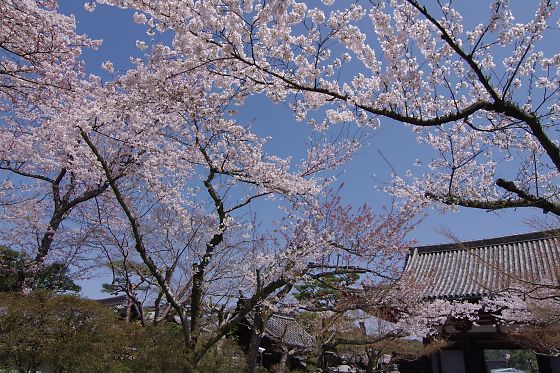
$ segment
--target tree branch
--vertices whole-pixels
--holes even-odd
[[[140,232],[140,225],[138,221],[134,216],[123,196],[120,191],[108,165],[104,158],[86,133],[80,128],[80,135],[92,151],[101,165],[108,183],[110,186],[118,202],[129,221],[135,242],[135,248],[165,294],[168,302],[171,304],[181,319],[184,333],[190,338],[190,331],[187,325],[187,320],[183,308],[173,295],[171,290],[153,260],[149,255],[144,245],[142,236]]]

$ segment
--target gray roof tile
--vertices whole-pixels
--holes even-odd
[[[266,333],[273,338],[290,346],[302,348],[309,348],[313,346],[314,340],[312,336],[304,330],[302,326],[292,317],[277,314],[273,314],[268,320],[265,327]]]
[[[290,347],[296,347],[300,349],[308,349],[313,348],[314,342],[314,337],[305,331],[305,329],[291,316],[274,313],[268,319],[265,326],[265,335],[275,341]],[[247,319],[252,325],[254,314],[251,313],[247,315]]]
[[[545,231],[526,234],[474,241],[440,245],[435,245],[412,248],[405,267],[405,275],[411,276],[413,280],[424,285],[424,297],[453,299],[466,298],[477,298],[502,291],[516,285],[520,278],[542,282],[558,283],[560,265],[560,231]]]

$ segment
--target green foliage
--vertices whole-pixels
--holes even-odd
[[[73,282],[68,276],[68,268],[61,263],[54,263],[41,266],[36,269],[36,265],[27,254],[15,251],[0,245],[0,292],[17,292],[22,291],[25,286],[30,285],[31,289],[43,289],[58,292],[76,292],[80,291],[80,287]]]
[[[69,295],[55,296],[43,290],[39,290],[26,295],[15,293],[0,293],[0,367],[8,370],[15,368],[25,371],[44,369],[57,372],[92,371],[125,371],[126,360],[129,356],[127,349],[127,334],[126,325],[118,321],[113,312],[97,302],[85,300]]]
[[[335,303],[340,294],[340,289],[351,286],[353,284],[359,279],[359,275],[357,273],[349,272],[347,273],[341,273],[324,276],[296,286],[296,292],[294,295],[297,300],[309,302],[314,306],[319,308],[326,307]]]
[[[79,292],[82,288],[73,282],[67,275],[67,267],[60,263],[52,263],[41,268],[36,276],[33,288],[36,289],[43,289],[58,292]]]
[[[170,372],[181,371],[188,368],[188,352],[186,348],[182,334],[181,326],[170,323],[156,325],[148,325],[144,328],[138,327],[135,332],[134,341],[134,357],[130,362],[128,366],[132,371],[153,372]]]
[[[118,285],[111,283],[103,283],[102,286],[102,291],[109,294],[116,295],[120,293],[122,291],[121,290]],[[118,281],[120,281],[120,279],[115,280]]]
[[[509,367],[533,373],[538,371],[536,357],[535,353],[533,351],[529,350],[514,349],[510,350],[489,349],[485,349],[484,354],[486,361],[492,360],[499,361],[504,361],[507,354],[510,358],[508,365]]]
[[[247,359],[240,347],[235,340],[223,339],[211,348],[211,350],[206,353],[199,364],[199,371],[206,373],[237,373],[246,371],[247,367]]]
[[[86,372],[192,372],[191,353],[185,345],[181,326],[173,323],[142,326],[137,323],[129,323],[119,320],[115,312],[98,302],[79,298],[72,295],[57,295],[45,290],[36,290],[27,295],[20,293],[0,293],[0,372],[16,370],[23,371]],[[211,348],[200,362],[196,371],[200,373],[235,373],[246,370],[246,358],[235,340],[223,339]]]
[[[26,277],[24,256],[15,251],[0,245],[0,292],[9,292],[22,290],[21,289]]]
[[[191,371],[192,367],[189,361],[189,352],[184,343],[181,326],[173,323],[165,323],[167,324],[151,325],[136,329],[134,339],[134,356],[128,363],[127,367],[132,371],[151,372],[168,372]],[[238,373],[246,370],[246,358],[236,341],[224,338],[211,348],[197,365],[197,373]]]
[[[148,285],[145,279],[152,277],[150,271],[146,265],[142,263],[138,263],[130,260],[122,260],[118,261],[111,261],[105,265],[113,272],[113,279],[111,283],[103,283],[102,286],[103,291],[115,295],[122,293],[126,290],[144,291],[148,290]]]

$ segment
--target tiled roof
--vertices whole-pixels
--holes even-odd
[[[287,345],[306,349],[312,347],[314,343],[313,337],[303,329],[303,328],[293,317],[277,314],[273,314],[268,320],[265,327],[265,331],[270,337]]]
[[[265,336],[278,343],[291,347],[296,347],[304,350],[312,348],[314,344],[314,338],[308,333],[304,329],[295,319],[294,317],[275,313],[269,317],[265,326]],[[248,324],[245,324],[249,329],[252,324],[254,315],[252,312],[247,315],[247,320]]]
[[[545,231],[483,240],[412,248],[406,264],[404,273],[420,284],[423,289],[425,298],[439,298],[454,299],[477,298],[502,291],[516,285],[521,277],[526,280],[558,283],[560,274],[560,231]]]
[[[99,299],[96,300],[108,307],[122,307],[127,305],[127,296],[125,295],[121,295],[119,296],[115,296],[107,298]]]

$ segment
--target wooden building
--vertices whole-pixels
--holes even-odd
[[[281,362],[283,353],[290,349],[291,352],[288,357],[287,365],[290,370],[305,369],[305,354],[314,348],[314,339],[292,316],[279,314],[275,313],[270,316],[266,322],[263,337],[260,342],[259,348],[260,354],[258,364],[269,369],[274,365]],[[237,329],[237,334],[241,345],[248,348],[250,342],[253,319],[251,313],[245,320],[240,323]]]
[[[405,271],[419,282],[425,282],[424,295],[426,299],[444,299],[477,302],[483,297],[491,296],[509,289],[523,278],[530,278],[535,281],[542,279],[553,280],[555,284],[560,284],[560,231],[546,231],[475,241],[417,247],[413,248],[407,260]],[[531,372],[531,370],[508,370],[508,354],[520,352],[521,348],[506,337],[504,326],[496,323],[495,319],[488,315],[481,314],[478,325],[459,321],[451,322],[441,329],[441,334],[450,340],[450,345],[444,350],[433,355],[430,363],[418,367],[418,372],[424,372],[431,369],[431,373],[458,373]],[[538,364],[534,369],[542,373],[560,373],[560,359],[537,354],[535,358]],[[495,358],[501,354],[505,355],[503,359]]]

